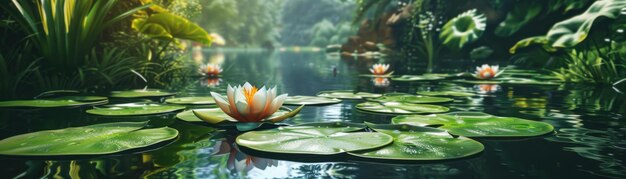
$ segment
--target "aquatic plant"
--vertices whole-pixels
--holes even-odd
[[[220,108],[228,115],[241,122],[260,122],[279,110],[288,94],[282,94],[277,96],[276,88],[272,88],[266,89],[265,86],[259,89],[246,82],[243,86],[239,86],[233,87],[229,85],[227,92],[227,97],[225,97],[220,94],[213,92],[211,94]]]
[[[458,15],[458,16],[448,21],[443,27],[439,37],[442,41],[443,44],[455,49],[460,49],[466,44],[474,41],[481,37],[486,28],[486,18],[484,14],[478,14],[476,9],[472,9]]]
[[[475,72],[473,75],[475,78],[485,80],[494,78],[500,75],[504,71],[499,71],[499,66],[497,65],[491,66],[487,64],[484,64],[481,66],[476,67],[476,71]]]
[[[386,75],[386,73],[390,66],[389,64],[382,64],[378,63],[380,64],[374,64],[369,70],[372,74],[377,75]]]
[[[560,58],[565,61],[565,66],[554,71],[555,76],[563,81],[592,83],[605,84],[613,84],[624,77],[626,69],[625,65],[626,63],[626,54],[622,51],[612,51],[607,49],[585,50],[576,50],[572,49],[565,55]]]
[[[203,75],[208,76],[218,76],[223,70],[220,65],[216,64],[212,64],[208,63],[210,64],[202,64],[199,69],[198,72]]]
[[[19,1],[15,0],[11,3],[16,8],[6,8],[13,16],[17,17],[16,20],[28,33],[33,34],[28,39],[42,52],[43,58],[42,63],[46,65],[46,69],[51,69],[60,71],[64,71],[69,68],[75,69],[85,64],[84,58],[94,47],[97,43],[98,38],[104,30],[141,9],[148,7],[149,5],[140,6],[123,13],[117,14],[110,18],[109,13],[118,0],[103,1],[87,0],[76,1],[70,0],[42,1]]]

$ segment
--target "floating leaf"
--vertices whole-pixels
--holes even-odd
[[[594,2],[585,12],[581,14],[555,24],[549,31],[547,35],[547,38],[553,47],[560,48],[565,48],[574,47],[585,39],[588,35],[595,20],[600,17],[604,17],[612,19],[616,19],[621,13],[622,9],[626,8],[626,1],[622,0],[600,0]]]
[[[405,103],[395,102],[386,102],[382,103],[374,102],[367,102],[361,103],[356,105],[356,108],[362,110],[372,112],[380,113],[399,114],[412,114],[435,113],[441,113],[449,111],[449,108],[441,106],[436,105],[420,104]]]
[[[19,108],[19,107],[36,108],[43,108],[66,107],[80,106],[91,105],[96,105],[105,104],[109,101],[105,97],[89,96],[65,96],[67,97],[52,98],[48,99],[26,100],[2,101],[0,101],[0,107]]]
[[[149,104],[145,104],[130,103],[126,104],[122,104],[112,105],[102,108],[96,108],[85,111],[89,114],[108,116],[124,116],[145,115],[159,114],[173,112],[185,109],[184,106],[171,105]]]
[[[341,100],[335,98],[331,98],[314,96],[288,96],[284,102],[283,104],[288,105],[323,105],[334,104],[342,102]]]
[[[382,133],[366,132],[351,132],[361,129],[357,127],[346,126],[336,123],[332,123],[332,125],[314,126],[305,125],[301,126],[280,127],[276,129],[261,131],[254,131],[245,133],[237,137],[236,142],[238,145],[259,151],[275,153],[288,154],[323,155],[330,155],[361,150],[378,148],[389,144],[394,140],[391,136]]]
[[[391,78],[392,80],[397,81],[430,81],[441,80],[446,78],[445,76],[433,75],[402,75],[402,76],[394,78]]]
[[[470,80],[461,79],[457,80],[453,80],[453,82],[465,83],[470,84],[499,84],[503,83],[501,81],[491,80]]]
[[[143,90],[139,90],[119,91],[113,91],[110,97],[119,98],[140,98],[159,97],[166,97],[175,95],[174,93],[164,92],[159,90],[151,89],[144,90],[142,89]]]
[[[430,160],[446,160],[467,157],[479,153],[484,150],[484,146],[480,142],[464,137],[452,136],[447,131],[435,128],[404,125],[377,125],[367,124],[376,131],[390,135],[395,139],[393,143],[382,148],[364,151],[349,152],[350,155],[367,158],[386,160],[417,160],[421,161]]]
[[[191,122],[207,122],[211,124],[217,124],[225,121],[234,122],[232,123],[237,122],[236,120],[229,116],[225,113],[219,108],[208,108],[204,109],[198,109],[188,110],[177,114],[176,117],[184,121]],[[194,115],[193,111],[209,116],[211,116],[217,120],[214,121],[210,121],[212,122],[202,120],[195,115]],[[269,118],[273,118],[284,115],[290,112],[291,111],[285,110],[279,110]]]
[[[463,92],[451,91],[427,91],[429,92],[423,91],[425,92],[418,92],[416,93],[420,95],[433,96],[441,96],[460,97],[469,97],[476,96],[476,94],[472,93]]]
[[[215,104],[215,102],[213,98],[211,97],[182,97],[180,98],[171,98],[166,100],[165,102],[173,104],[190,105],[204,105]]]
[[[436,97],[422,96],[403,94],[387,94],[383,96],[376,98],[366,98],[366,100],[371,101],[373,101],[381,103],[391,102],[410,103],[417,104],[436,103],[441,103],[450,102],[454,100],[455,99],[448,98]]]
[[[364,92],[360,92],[354,93],[353,91],[345,90],[338,90],[334,91],[323,91],[318,93],[317,96],[324,97],[332,98],[345,99],[353,99],[357,100],[359,99],[371,97],[379,97],[383,95],[379,94],[376,94]]]
[[[201,27],[185,18],[169,13],[165,12],[161,12],[150,16],[147,18],[137,18],[132,21],[132,28],[143,34],[145,34],[153,38],[175,39],[173,38],[196,41],[205,45],[211,45],[212,39],[208,33]]]
[[[553,126],[547,123],[534,121],[511,117],[501,117],[479,112],[452,112],[454,113],[427,115],[429,116],[419,115],[413,115],[397,116],[392,119],[392,124],[406,124],[420,126],[441,126],[438,128],[448,130],[451,134],[469,137],[526,137],[543,135],[550,133],[554,130]]]
[[[486,17],[482,14],[477,14],[476,8],[460,14],[456,17],[447,22],[443,27],[439,37],[442,41],[443,44],[453,48],[462,48],[466,44],[474,41],[478,39],[486,29]]]
[[[176,138],[178,134],[177,130],[172,128],[166,127],[150,129],[145,129],[145,123],[141,122],[121,122],[117,123],[109,123],[55,130],[51,130],[41,131],[19,135],[7,138],[0,141],[0,155],[6,155],[29,156],[48,156],[71,155],[94,155],[115,153],[131,149],[146,147]]]
[[[549,45],[549,43],[548,39],[544,36],[533,36],[535,37],[531,37],[523,39],[517,42],[514,46],[509,49],[510,54],[515,54],[517,51],[519,49],[528,47],[532,45],[540,45],[544,48],[543,49],[549,52],[554,52],[558,49],[556,49]]]
[[[562,84],[561,82],[555,81],[538,80],[521,78],[516,78],[518,79],[512,79],[503,81],[504,84],[515,85],[543,85],[550,86],[557,85],[557,86]]]

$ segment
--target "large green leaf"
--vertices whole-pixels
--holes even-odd
[[[423,92],[418,92],[416,93],[420,95],[433,96],[442,96],[459,97],[469,97],[476,96],[476,94],[472,93],[463,92],[453,91],[421,91]]]
[[[288,96],[284,102],[285,105],[323,105],[334,104],[342,102],[341,100],[335,98],[331,98],[312,96]]]
[[[546,37],[547,36],[532,36],[534,37],[529,37],[521,40],[517,42],[514,46],[509,49],[509,53],[514,54],[516,53],[518,49],[525,48],[534,45],[540,45],[544,48],[543,49],[549,52],[554,52],[557,50],[548,44],[550,43]]]
[[[238,145],[255,150],[266,152],[286,154],[326,155],[340,154],[341,153],[361,150],[378,148],[389,144],[394,140],[391,136],[382,133],[366,132],[351,132],[360,129],[355,127],[336,125],[324,125],[322,126],[300,126],[282,127],[275,129],[263,131],[254,131],[245,133],[237,137],[236,142]]]
[[[585,12],[581,14],[555,24],[549,31],[547,35],[547,38],[553,47],[557,47],[566,48],[575,46],[584,40],[588,35],[595,20],[600,17],[604,17],[612,19],[616,19],[621,13],[622,9],[626,8],[626,1],[622,0],[598,0],[593,3]]]
[[[403,103],[397,102],[386,102],[382,103],[374,102],[366,102],[355,105],[357,109],[370,112],[382,113],[395,114],[413,114],[436,113],[441,113],[449,111],[449,108],[443,106],[424,104]]]
[[[28,100],[1,101],[0,102],[0,107],[4,107],[17,108],[21,107],[34,108],[43,108],[66,107],[78,106],[91,105],[96,105],[105,104],[109,101],[105,97],[91,96],[65,96],[67,97],[62,97],[46,99]]]
[[[91,109],[86,111],[88,114],[108,116],[124,116],[145,115],[159,114],[179,111],[186,108],[183,106],[171,105],[149,104],[143,104],[129,103],[127,104],[123,104],[111,105],[107,107]]]
[[[404,94],[387,94],[383,96],[376,98],[366,98],[366,100],[371,101],[383,103],[388,102],[392,102],[409,103],[418,104],[437,103],[441,103],[450,102],[454,100],[454,99],[449,98],[437,97],[421,96]]]
[[[473,9],[466,12],[460,14],[456,17],[447,22],[443,27],[439,37],[442,41],[443,44],[448,46],[452,48],[458,49],[462,48],[466,44],[475,41],[481,37],[486,28],[486,17],[482,14],[477,14],[476,9]]]
[[[166,99],[166,103],[176,104],[187,105],[203,105],[214,104],[216,103],[214,99],[211,97],[182,97],[180,98],[174,98]]]
[[[117,123],[110,123],[54,130],[49,130],[30,133],[15,136],[4,139],[0,141],[0,155],[34,156],[76,155],[90,155],[107,154],[119,152],[131,149],[146,147],[165,141],[173,139],[178,136],[178,131],[172,128],[166,127],[150,129],[144,129],[146,123],[140,122],[121,122]]]
[[[376,131],[390,135],[395,139],[393,143],[382,148],[364,151],[349,152],[349,154],[360,157],[387,160],[445,160],[461,158],[473,155],[479,153],[484,150],[484,146],[480,142],[464,137],[450,135],[447,131],[428,127],[423,127],[407,125],[377,125],[367,124]]]
[[[547,123],[534,121],[511,117],[501,117],[479,112],[453,112],[453,113],[430,115],[426,116],[422,115],[413,115],[397,116],[392,119],[392,124],[406,124],[420,126],[441,126],[438,128],[448,130],[451,134],[469,137],[524,137],[544,135],[550,133],[554,130],[553,126]]]
[[[391,78],[392,80],[397,81],[430,81],[441,80],[446,78],[446,76],[434,75],[429,75],[426,74],[422,75],[403,75],[399,77]]]
[[[212,39],[206,31],[201,27],[185,18],[172,14],[166,12],[162,12],[150,16],[146,19],[140,18],[134,19],[132,23],[132,28],[140,32],[154,38],[175,39],[173,38],[190,40],[194,41],[199,42],[206,45],[211,45]]]
[[[324,97],[332,98],[345,99],[352,99],[356,100],[369,97],[379,97],[383,95],[379,94],[376,94],[364,92],[355,92],[348,90],[336,90],[334,91],[323,91],[318,93],[317,96]]]
[[[164,97],[176,95],[173,93],[165,92],[160,90],[154,89],[142,89],[138,90],[118,91],[112,91],[110,97],[117,98],[140,98],[159,97]]]
[[[502,37],[509,37],[515,33],[521,28],[540,14],[542,10],[542,3],[535,1],[529,1],[531,2],[518,3],[507,15],[505,20],[499,24],[495,31],[495,35]]]

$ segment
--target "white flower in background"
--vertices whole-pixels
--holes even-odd
[[[374,64],[370,70],[371,73],[375,75],[385,75],[385,74],[389,68],[391,66],[388,64]]]
[[[242,86],[233,87],[229,85],[227,91],[227,98],[215,92],[211,92],[212,97],[214,98],[217,104],[222,110],[224,112],[233,118],[240,122],[260,122],[269,117],[273,114],[281,107],[288,94],[284,94],[277,96],[276,88],[265,89],[265,86],[259,89],[247,82]]]
[[[482,66],[476,67],[476,70],[473,76],[478,79],[484,79],[482,80],[490,79],[494,78],[498,76],[503,72],[501,71],[499,71],[499,66],[496,65],[492,66],[491,66],[487,64],[483,64]]]
[[[199,73],[203,74],[201,75],[212,76],[217,76],[224,70],[219,66],[221,65],[213,64],[208,63],[210,64],[202,64],[199,69]]]

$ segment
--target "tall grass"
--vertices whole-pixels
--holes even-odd
[[[104,29],[111,26],[139,10],[150,6],[151,4],[144,5],[119,14],[114,15],[113,18],[108,18],[109,13],[119,0],[44,0],[40,1],[20,0],[12,0],[13,9],[7,8],[17,20],[32,36],[32,41],[37,48],[42,52],[43,59],[42,64],[49,65],[44,68],[63,71],[68,69],[75,69],[85,64],[85,58],[95,46]]]
[[[596,50],[584,50],[580,51],[572,49],[562,58],[566,61],[566,66],[558,70],[553,72],[560,79],[565,81],[604,84],[612,84],[626,77],[626,52],[619,50],[615,50],[605,51],[597,47]]]

